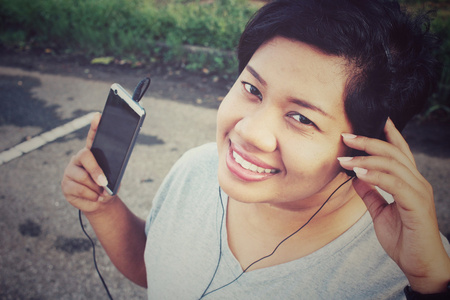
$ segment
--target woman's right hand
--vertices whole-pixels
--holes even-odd
[[[113,197],[109,195],[103,187],[107,185],[107,180],[102,170],[98,164],[90,149],[92,145],[101,116],[101,113],[94,115],[86,141],[86,146],[77,153],[70,161],[65,170],[61,185],[62,190],[65,197],[70,204],[79,209],[85,213],[96,212]]]

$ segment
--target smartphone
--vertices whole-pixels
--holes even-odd
[[[103,171],[108,181],[108,185],[105,187],[108,193],[112,195],[116,194],[133,148],[139,132],[145,118],[146,113],[143,107],[137,102],[118,84],[114,83],[111,87],[107,98],[96,134],[92,145],[91,150],[99,165]]]

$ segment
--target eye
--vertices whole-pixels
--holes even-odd
[[[246,91],[262,100],[262,95],[260,91],[254,86],[251,84],[246,82],[242,82],[243,85]]]
[[[292,118],[298,122],[305,125],[311,126],[315,126],[314,122],[313,122],[306,117],[301,114],[294,112],[290,113],[287,115]]]

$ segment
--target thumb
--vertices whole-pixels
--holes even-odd
[[[106,203],[110,201],[111,199],[115,197],[115,195],[110,195],[104,188],[102,194],[99,195],[98,200],[98,201],[102,203]]]
[[[355,190],[365,204],[373,220],[375,220],[378,215],[382,212],[385,207],[389,205],[381,194],[377,191],[375,187],[357,178],[353,179],[353,186]]]
[[[89,149],[91,149],[92,144],[97,131],[98,126],[101,118],[101,113],[96,113],[93,117],[91,124],[86,140],[86,147]]]

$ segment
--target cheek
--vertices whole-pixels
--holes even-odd
[[[236,101],[238,97],[235,90],[235,85],[229,92],[222,102],[218,110],[217,117],[217,141],[219,142],[235,125],[241,118],[239,111],[242,111],[238,104],[240,102]]]
[[[336,176],[341,170],[337,157],[338,157],[341,149],[337,143],[326,143],[326,140],[318,139],[307,139],[303,137],[302,141],[295,143],[291,140],[290,146],[283,149],[281,149],[284,164],[288,174],[295,174],[295,176],[307,177],[311,179],[317,176],[327,181],[327,178]]]
[[[217,142],[219,142],[230,129],[229,129],[231,122],[229,112],[228,104],[225,99],[224,99],[219,108],[217,114],[217,130],[216,134]]]

